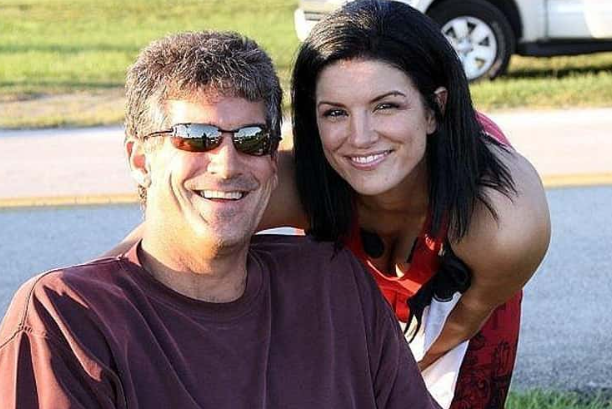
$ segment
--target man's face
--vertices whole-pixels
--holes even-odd
[[[160,147],[145,155],[152,184],[148,187],[146,215],[147,225],[155,225],[155,234],[165,235],[164,240],[171,238],[175,246],[213,246],[218,249],[242,244],[246,245],[257,226],[267,205],[270,196],[277,183],[277,169],[276,156],[251,156],[237,151],[232,142],[230,133],[224,133],[221,145],[211,151],[198,153],[183,151],[174,147],[168,137],[164,137]],[[243,98],[216,96],[199,93],[189,100],[170,100],[166,107],[171,124],[186,123],[205,123],[229,130],[237,129],[246,125],[265,124],[265,106],[263,102],[251,102]]]

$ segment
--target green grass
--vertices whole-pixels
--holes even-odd
[[[69,105],[79,105],[81,95],[114,96],[123,85],[126,69],[134,60],[140,49],[154,39],[180,31],[210,29],[235,30],[256,39],[273,57],[281,78],[286,82],[298,41],[293,30],[293,13],[297,0],[92,0],[0,0],[0,127],[45,126],[116,123],[120,121],[123,109],[121,97],[116,101],[114,109],[96,109],[84,116],[76,110],[67,110],[64,98],[51,113],[47,104],[54,104],[53,99],[37,104],[35,100],[43,96],[62,94],[76,94]]]
[[[471,88],[476,106],[484,110],[521,108],[525,107],[534,108],[561,108],[584,107],[599,107],[612,106],[612,53],[602,53],[591,55],[564,57],[541,58],[513,56],[508,74],[493,81],[473,84]]]
[[[612,402],[609,395],[607,398],[600,394],[580,394],[573,392],[550,392],[538,390],[524,392],[511,392],[506,405],[506,409],[612,409]]]
[[[0,127],[28,127],[120,123],[123,109],[121,94],[126,69],[134,60],[140,49],[152,40],[170,33],[187,30],[218,29],[239,31],[257,40],[273,57],[285,90],[298,41],[293,29],[293,13],[298,0],[0,0]],[[541,59],[514,57],[508,75],[495,81],[473,84],[472,89],[477,107],[484,110],[523,108],[546,108],[600,106],[612,106],[612,53],[575,57],[562,57]]]
[[[173,32],[189,30],[214,29],[237,30],[256,39],[274,56],[278,69],[283,73],[289,70],[297,41],[293,32],[292,17],[295,2],[284,0],[185,0],[179,1],[157,0],[3,0],[0,6],[0,50],[2,61],[0,76],[0,93],[5,94],[17,93],[68,92],[77,89],[101,89],[122,86],[126,69],[141,48],[152,40]]]

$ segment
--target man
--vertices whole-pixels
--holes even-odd
[[[126,148],[134,178],[138,181],[145,204],[146,224],[141,241],[123,256],[49,272],[32,279],[19,290],[0,329],[0,394],[3,408],[255,408],[434,407],[393,316],[373,282],[347,250],[334,254],[333,246],[313,242],[304,237],[252,236],[277,182],[277,151],[281,118],[281,90],[270,59],[252,41],[230,33],[180,33],[149,45],[129,70],[127,82]]]

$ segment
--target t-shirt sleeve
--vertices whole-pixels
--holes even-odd
[[[76,339],[64,335],[69,332],[61,318],[63,312],[51,308],[43,299],[38,298],[34,289],[34,283],[26,283],[15,296],[3,320],[0,330],[0,400],[2,409],[81,409],[116,409],[125,407],[118,383],[109,372],[86,355],[85,350]],[[79,349],[78,354],[72,347]]]
[[[393,312],[372,278],[362,265],[355,260],[354,263],[358,280],[362,280],[364,284],[362,288],[362,303],[367,334],[369,334],[368,346],[372,380],[377,408],[383,408],[440,409],[429,393],[412,354]]]
[[[67,351],[43,336],[30,333],[26,330],[20,330],[6,343],[0,347],[0,393],[3,409],[60,409],[67,408],[76,409],[117,408],[112,399],[104,392],[104,388],[87,375],[80,366],[78,360]]]

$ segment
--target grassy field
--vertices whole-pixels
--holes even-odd
[[[607,107],[612,106],[612,53],[601,53],[592,55],[540,58],[513,56],[511,62],[508,74],[493,81],[476,83],[472,87],[472,92],[476,105],[483,110],[520,108],[524,107],[537,108]]]
[[[292,14],[297,1],[277,0],[250,1],[246,0],[99,0],[0,0],[0,127],[86,125],[121,122],[122,113],[121,92],[126,69],[133,61],[141,48],[154,39],[178,31],[210,29],[235,30],[254,38],[273,56],[281,77],[287,79],[297,42],[292,26]]]
[[[120,123],[122,119],[122,85],[126,69],[142,47],[152,40],[169,33],[186,30],[219,29],[237,30],[256,39],[273,57],[286,88],[291,65],[298,42],[293,29],[293,13],[297,0],[140,0],[0,0],[0,127],[29,127],[87,125]],[[587,56],[538,59],[513,57],[509,75],[492,82],[482,82],[471,86],[478,109],[488,111],[498,109],[612,106],[612,52]]]
[[[511,392],[506,405],[506,409],[612,409],[612,400],[605,398],[601,395],[583,396],[576,393],[567,393],[549,392],[536,390],[531,392],[521,393]]]

